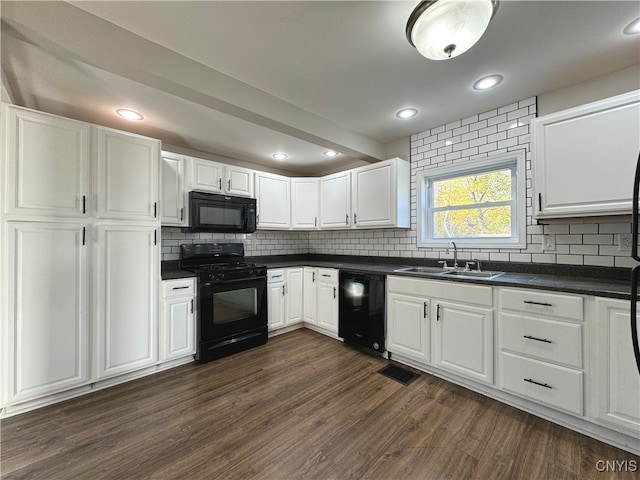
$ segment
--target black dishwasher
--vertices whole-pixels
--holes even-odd
[[[385,350],[385,275],[346,271],[339,270],[339,335],[348,344],[382,354]]]

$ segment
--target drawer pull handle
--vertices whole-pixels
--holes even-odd
[[[550,389],[554,388],[553,387],[545,383],[541,383],[533,380],[534,379],[529,379],[525,378],[524,381],[530,383],[540,386]]]
[[[323,277],[331,277],[331,275],[327,274],[322,274]]]
[[[182,286],[178,287],[174,287],[171,289],[176,290],[183,289],[187,289],[190,287],[188,286]]]
[[[524,335],[523,338],[527,338],[528,339],[537,341],[551,344],[553,342],[547,339],[543,339],[534,337],[529,335]]]
[[[270,278],[280,278],[284,275],[274,275]]]
[[[538,305],[543,306],[552,307],[553,305],[549,303],[524,300],[523,302],[526,304]]]

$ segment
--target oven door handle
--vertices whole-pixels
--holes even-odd
[[[241,283],[256,281],[266,281],[266,276],[262,277],[251,277],[239,279],[225,280],[217,282],[209,282],[201,284],[200,288],[214,288],[220,286],[226,286],[230,284]]]

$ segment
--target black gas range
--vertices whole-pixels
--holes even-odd
[[[244,245],[240,243],[217,243],[215,244],[181,244],[180,264],[182,269],[196,273],[198,280],[197,342],[196,362],[204,363],[266,343],[268,339],[267,324],[266,267],[244,262]]]

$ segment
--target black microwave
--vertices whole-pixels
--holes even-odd
[[[251,233],[256,231],[256,199],[216,194],[197,192],[191,191],[189,195],[189,208],[190,226],[184,230],[195,232],[245,233]]]

